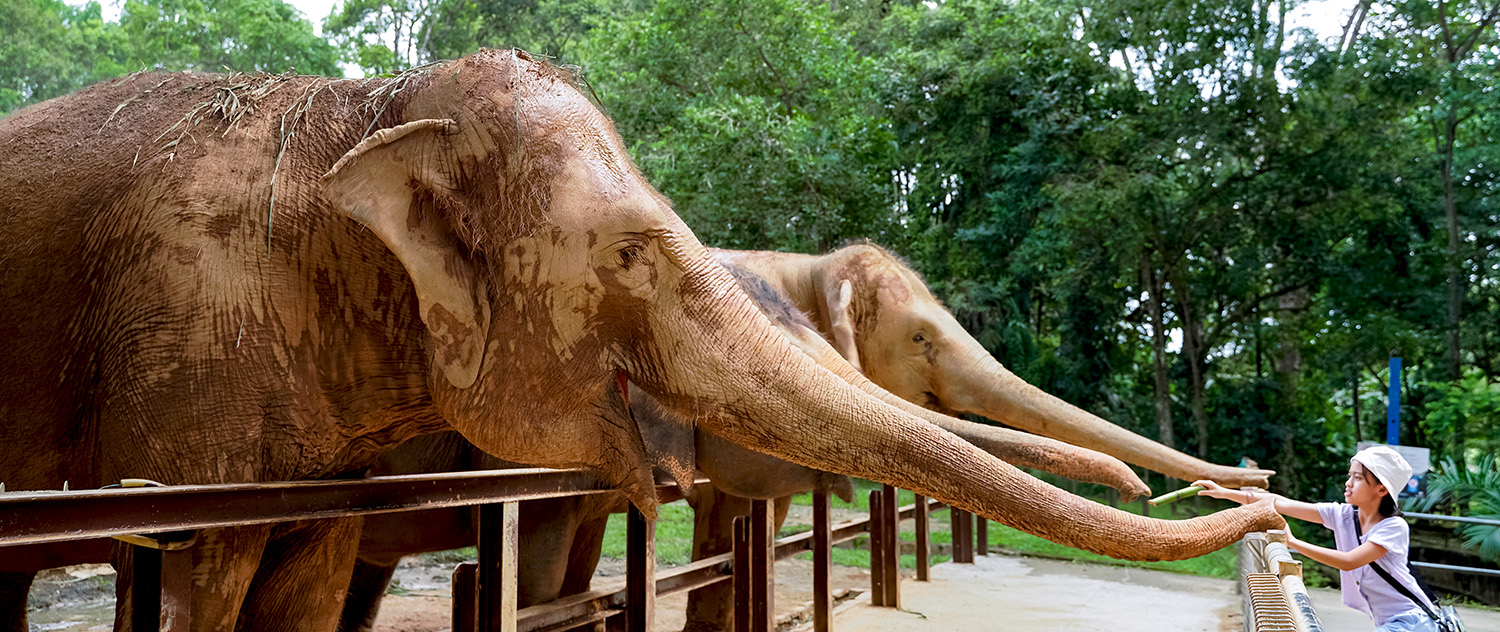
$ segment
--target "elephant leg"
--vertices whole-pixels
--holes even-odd
[[[735,517],[750,514],[751,506],[749,499],[729,495],[709,485],[701,485],[702,492],[696,490],[689,502],[695,511],[693,559],[698,560],[733,551],[733,521]],[[684,632],[720,632],[733,630],[733,587],[731,582],[720,583],[694,590],[689,594]],[[773,501],[773,527],[777,532],[785,522],[789,509],[791,496],[782,496]]]
[[[191,611],[189,632],[216,632],[234,629],[241,607],[250,588],[272,529],[270,525],[256,526],[206,530],[200,533],[196,544],[187,551],[192,558],[191,594],[187,597]],[[118,632],[131,632],[134,561],[135,546],[123,545],[117,546],[113,563],[118,572],[116,612],[114,629]],[[176,632],[183,628],[170,627]]]
[[[698,485],[689,499],[694,511],[694,528],[693,559],[698,560],[732,551],[733,543],[733,521],[736,516],[748,515],[751,506],[747,499],[729,495],[710,485]],[[726,581],[694,590],[689,593],[684,632],[722,632],[733,628],[733,585]]]
[[[338,628],[339,632],[368,632],[372,630],[381,604],[400,559],[384,564],[360,560],[356,561],[351,581]]]
[[[779,533],[787,518],[789,511],[791,496],[785,496],[774,499],[773,504],[773,528],[775,533]]]
[[[577,527],[569,555],[568,564],[560,596],[569,596],[587,592],[590,588],[592,579],[599,562],[608,519],[607,515],[583,522]]]
[[[277,525],[266,547],[235,628],[239,632],[293,630],[313,632],[336,630],[353,571],[360,534],[361,518],[355,517],[316,520]]]
[[[0,572],[0,632],[27,632],[29,628],[27,622],[27,603],[29,591],[35,575],[33,572]]]
[[[575,534],[578,528],[581,496],[523,502],[521,506],[519,532],[518,607],[523,608],[557,599],[561,595],[567,574],[570,555],[566,553],[572,550]]]

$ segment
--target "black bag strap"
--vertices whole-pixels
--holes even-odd
[[[1369,565],[1378,575],[1399,592],[1417,605],[1434,621],[1441,621],[1437,615],[1420,599],[1401,583],[1397,581],[1384,569],[1379,565],[1378,561],[1372,561]],[[1362,534],[1362,529],[1357,508],[1355,508],[1352,517],[1355,529],[1357,543]]]

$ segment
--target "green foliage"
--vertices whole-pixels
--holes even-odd
[[[92,2],[82,7],[73,7],[59,0],[0,0],[0,116],[22,105],[54,97],[101,79],[123,74],[129,70],[118,61],[117,49],[125,44],[121,36],[102,20],[100,4]]]
[[[345,59],[357,64],[368,74],[378,75],[393,73],[425,62],[436,22],[433,15],[446,4],[441,0],[345,0],[324,22],[325,31],[339,43]]]
[[[611,24],[650,5],[637,0],[627,2],[598,0],[454,0],[439,4],[431,23],[431,33],[426,48],[434,58],[451,58],[470,53],[481,47],[496,48],[517,48],[549,57],[562,64],[574,64],[577,49],[592,37],[594,29]]]
[[[1474,371],[1458,382],[1432,384],[1428,387],[1434,392],[1426,402],[1418,422],[1426,435],[1445,453],[1451,455],[1450,460],[1461,464],[1481,455],[1491,456],[1500,452],[1500,388],[1490,383],[1488,378]]]
[[[894,145],[888,123],[875,99],[877,80],[886,74],[874,59],[860,55],[836,32],[825,6],[793,0],[695,2],[660,0],[647,10],[598,29],[576,56],[648,177],[668,197],[702,241],[720,247],[820,251],[857,236],[897,242],[901,235],[889,214]]]
[[[1494,453],[1483,454],[1470,468],[1451,460],[1444,460],[1435,473],[1428,477],[1428,496],[1420,505],[1423,511],[1431,511],[1435,506],[1450,505],[1457,515],[1500,521],[1500,467]],[[1481,559],[1492,562],[1500,562],[1500,527],[1478,524],[1462,524],[1457,531],[1467,545],[1478,549]]]
[[[281,0],[125,0],[119,25],[121,35],[130,45],[124,62],[136,68],[159,68],[171,70],[225,71],[282,73],[293,70],[304,74],[341,75],[337,51],[328,42],[314,34],[311,24],[293,7]]]
[[[4,0],[0,8],[0,115],[21,105],[57,96],[97,81],[144,69],[261,72],[295,71],[312,74],[340,75],[336,48],[314,34],[311,25],[283,0],[227,0],[209,3],[198,0],[129,0],[123,4],[120,22],[104,22],[98,2],[75,8],[57,0]]]

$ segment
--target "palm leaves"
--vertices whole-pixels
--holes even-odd
[[[1482,455],[1471,469],[1460,467],[1452,459],[1443,459],[1439,472],[1429,479],[1429,490],[1427,498],[1420,503],[1421,510],[1426,511],[1446,500],[1450,500],[1461,515],[1500,521],[1500,472],[1494,455]],[[1500,562],[1500,527],[1491,525],[1463,524],[1457,531],[1468,546],[1478,548],[1481,559],[1492,562]]]

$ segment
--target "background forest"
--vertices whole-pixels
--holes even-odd
[[[1278,471],[1277,491],[1304,498],[1335,499],[1357,440],[1383,441],[1389,356],[1404,358],[1401,443],[1430,447],[1451,470],[1491,476],[1500,442],[1500,117],[1497,0],[1347,0],[1342,37],[1324,38],[1286,27],[1293,0],[1052,0],[907,2],[898,0],[345,0],[315,29],[305,16],[279,0],[124,0],[117,20],[106,20],[99,4],[76,6],[53,0],[0,0],[0,113],[127,72],[150,68],[343,74],[347,68],[374,75],[487,47],[520,47],[581,69],[643,169],[705,243],[722,247],[817,252],[867,238],[905,254],[969,330],[1020,376],[1114,422],[1214,462],[1234,463],[1246,456]]]

